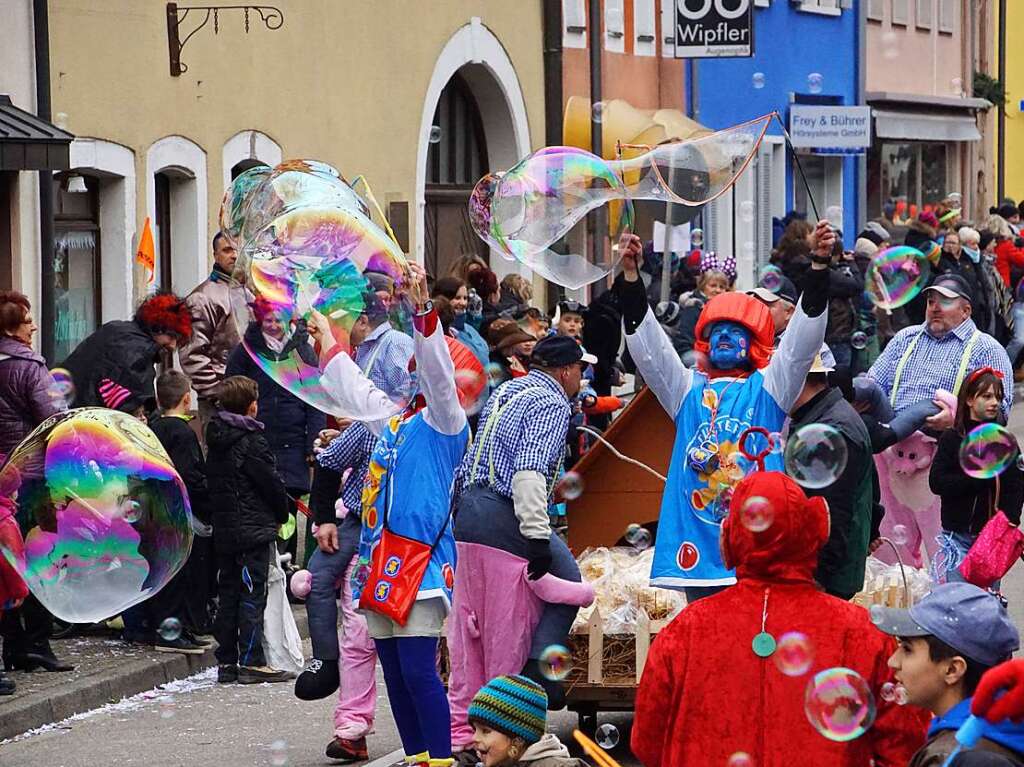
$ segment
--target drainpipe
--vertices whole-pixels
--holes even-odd
[[[41,304],[39,311],[41,330],[41,352],[49,362],[54,363],[56,318],[54,254],[54,187],[52,170],[39,170],[40,257],[41,261]],[[35,57],[37,116],[49,122],[51,118],[51,105],[48,12],[48,0],[33,0],[34,51]]]
[[[545,145],[550,146],[562,145],[563,93],[562,11],[561,0],[544,0],[543,11],[544,96],[545,100]]]
[[[1006,116],[1005,101],[998,106],[997,121],[997,207],[1005,197],[1005,144]],[[1007,12],[1007,0],[999,0],[998,71],[998,79],[1005,89],[1006,81],[1006,34]]]
[[[602,0],[589,0],[588,39],[590,71],[591,135],[591,151],[598,156],[602,156],[603,135],[600,119],[600,113],[595,111],[592,107],[603,100],[601,69],[603,48],[602,31]],[[604,262],[605,241],[608,229],[605,208],[603,207],[590,213],[589,232],[592,245],[593,263],[599,264]],[[607,286],[604,282],[600,281],[593,286],[593,297],[600,295]]]

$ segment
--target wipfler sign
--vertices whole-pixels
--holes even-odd
[[[848,107],[808,106],[795,106],[790,107],[790,134],[793,146],[798,148],[831,149],[864,149],[871,145],[871,108],[866,106]]]
[[[676,0],[675,58],[734,57],[750,57],[753,53],[753,15],[752,0]]]

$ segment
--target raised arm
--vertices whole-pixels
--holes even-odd
[[[428,312],[418,312],[414,318],[414,351],[418,375],[418,382],[426,400],[427,408],[424,418],[430,426],[442,434],[453,435],[460,433],[467,424],[466,416],[459,403],[455,377],[455,367],[436,310],[431,307]],[[419,308],[425,307],[427,294],[425,272],[417,265],[412,265],[414,283],[412,292]]]

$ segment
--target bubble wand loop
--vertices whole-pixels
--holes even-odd
[[[578,729],[574,729],[573,735],[576,740],[582,747],[587,754],[597,763],[599,767],[622,767],[619,763],[605,752],[593,741]]]
[[[738,449],[745,458],[755,463],[759,471],[765,471],[765,459],[775,447],[775,441],[766,428],[757,426],[758,427],[749,427],[741,433],[738,442]],[[767,446],[762,450],[756,453],[747,452],[746,441],[748,437],[755,434],[762,435],[767,441]]]
[[[778,112],[773,112],[772,115],[778,123],[781,129],[788,146],[792,151],[795,163],[804,186],[812,209],[816,220],[821,220],[812,193],[797,152],[787,128],[784,122]]]

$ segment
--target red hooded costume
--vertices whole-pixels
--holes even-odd
[[[740,511],[747,500],[760,495],[772,505],[773,524],[756,534],[744,526],[733,512],[723,521],[721,541],[726,564],[736,566],[737,584],[689,606],[655,638],[637,696],[631,748],[646,767],[723,767],[736,752],[746,752],[757,767],[869,767],[903,767],[926,738],[927,712],[883,701],[877,692],[890,677],[887,660],[896,647],[893,639],[876,630],[865,609],[824,594],[813,581],[819,550],[828,538],[828,510],[823,498],[807,499],[798,484],[779,472],[756,472],[737,485],[730,508]],[[804,690],[812,674],[838,665],[858,671],[874,693],[878,709],[874,725],[863,736],[843,744],[828,740],[813,728],[804,712]],[[761,658],[752,651],[751,641],[761,630],[766,588],[769,592],[764,630],[776,637],[795,630],[809,637],[814,661],[807,675],[792,677],[781,674],[772,657]]]

